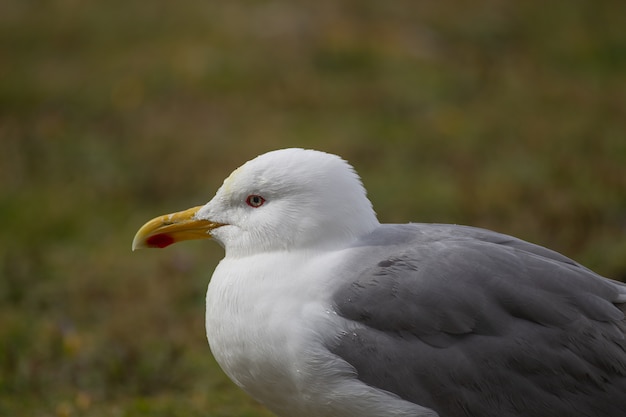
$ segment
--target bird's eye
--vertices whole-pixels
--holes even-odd
[[[247,205],[248,205],[254,208],[257,208],[263,205],[266,201],[262,196],[258,195],[249,195],[246,200]]]

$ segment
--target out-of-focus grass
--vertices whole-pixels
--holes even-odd
[[[471,224],[513,234],[558,250],[612,278],[626,279],[626,41],[623,31],[626,9],[622,0],[490,1],[477,2],[353,1],[286,2],[282,1],[213,2],[201,1],[39,1],[5,0],[0,9],[0,215],[4,220],[0,236],[0,416],[269,416],[223,376],[209,353],[203,330],[204,291],[212,269],[222,254],[220,247],[194,242],[161,251],[130,252],[130,242],[137,227],[152,216],[205,202],[233,167],[266,150],[291,146],[312,147],[341,154],[357,167],[383,222],[429,221]]]

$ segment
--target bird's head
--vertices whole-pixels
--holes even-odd
[[[164,247],[182,240],[213,238],[224,246],[228,256],[244,256],[261,252],[298,249],[315,249],[338,246],[372,230],[379,224],[358,176],[349,164],[337,156],[319,151],[299,149],[283,149],[264,154],[253,159],[234,171],[224,182],[215,195],[206,205],[155,218],[144,225],[137,233],[133,242],[133,249],[149,247]]]

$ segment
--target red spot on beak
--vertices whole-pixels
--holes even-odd
[[[174,243],[175,243],[174,238],[166,234],[157,234],[150,237],[146,240],[147,246],[153,247],[164,248]]]

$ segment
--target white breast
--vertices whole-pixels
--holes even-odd
[[[217,267],[208,288],[206,302],[206,332],[212,352],[225,373],[238,385],[256,399],[281,416],[315,417],[420,416],[437,416],[427,410],[360,382],[351,366],[327,350],[322,342],[343,331],[349,331],[349,324],[334,312],[329,301],[335,285],[329,272],[342,255],[335,252],[331,254],[316,254],[303,262],[302,256],[286,253],[257,255],[239,259],[225,258]]]
[[[321,322],[331,315],[330,307],[324,304],[322,300],[327,299],[322,283],[316,282],[308,286],[307,277],[298,271],[303,267],[301,260],[290,262],[291,257],[284,253],[280,255],[257,255],[240,259],[224,259],[215,271],[207,292],[206,328],[210,346],[217,361],[230,378],[255,398],[267,404],[274,403],[281,408],[293,398],[297,398],[308,373],[307,359],[322,347],[320,342],[309,328],[325,326],[314,322]],[[275,263],[267,259],[276,256]]]

